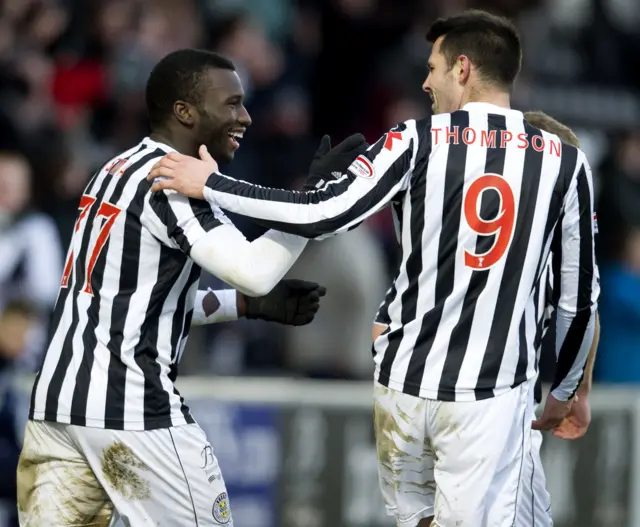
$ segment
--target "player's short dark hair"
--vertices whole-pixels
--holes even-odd
[[[434,43],[439,37],[444,37],[441,44],[441,52],[446,58],[450,68],[454,66],[460,55],[465,55],[476,67],[483,78],[504,88],[509,89],[514,82],[520,70],[522,54],[520,38],[515,26],[507,19],[484,11],[476,10],[469,10],[457,15],[437,19],[430,27],[426,35],[427,41]]]
[[[217,53],[198,49],[182,49],[169,54],[159,61],[152,71],[147,82],[146,91],[146,102],[149,121],[152,129],[165,123],[173,112],[173,106],[176,101],[181,100],[198,105],[201,101],[199,88],[204,75],[209,69],[223,69],[235,71],[235,67],[232,61]]]
[[[579,148],[580,146],[580,142],[578,138],[571,128],[553,118],[547,114],[541,111],[529,111],[524,113],[525,120],[535,127],[558,136],[561,141],[572,146]]]

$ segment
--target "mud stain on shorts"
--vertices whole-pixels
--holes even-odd
[[[105,491],[98,481],[90,466],[66,466],[64,476],[68,486],[67,498],[61,504],[59,511],[65,525],[79,525],[101,527],[105,527],[109,524],[113,511],[113,507]]]
[[[21,455],[17,470],[18,504],[19,511],[24,514],[26,523],[66,525],[80,525],[96,527],[107,527],[113,513],[113,507],[106,493],[99,483],[90,467],[67,461],[35,455],[25,450]]]
[[[414,416],[423,414],[425,401],[418,399],[412,407],[404,409],[397,402],[393,411],[388,410],[379,400],[374,400],[374,425],[377,455],[379,463],[386,473],[383,477],[386,484],[398,491],[401,485],[405,486],[404,492],[424,495],[435,491],[435,482],[432,477],[424,477],[420,474],[427,472],[426,457],[433,458],[435,453],[430,438],[420,438],[412,433]],[[380,395],[389,395],[393,400],[393,395],[388,392]],[[420,481],[411,481],[415,478]]]
[[[17,499],[18,509],[22,512],[28,511],[30,507],[31,496],[34,490],[37,478],[39,468],[39,464],[33,461],[30,453],[23,451],[19,459],[17,470]]]
[[[103,473],[108,483],[121,495],[126,499],[137,500],[144,500],[149,498],[151,494],[149,483],[135,471],[149,471],[148,467],[140,460],[128,446],[121,442],[116,442],[103,451],[101,462]]]

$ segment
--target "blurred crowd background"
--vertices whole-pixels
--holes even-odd
[[[143,90],[150,70],[163,55],[182,47],[199,47],[219,51],[234,60],[246,91],[246,104],[254,121],[234,162],[222,169],[229,175],[265,185],[288,188],[299,186],[322,134],[330,133],[334,145],[350,133],[363,132],[370,142],[399,121],[429,115],[430,100],[421,92],[429,49],[423,34],[435,17],[470,7],[484,8],[512,17],[521,31],[526,56],[514,96],[515,108],[543,110],[574,128],[591,163],[596,184],[602,290],[601,311],[602,335],[595,379],[602,383],[638,383],[640,374],[640,1],[631,0],[5,0],[0,3],[0,432],[0,462],[12,463],[19,446],[9,424],[14,418],[9,381],[15,372],[36,370],[46,341],[48,318],[57,294],[63,261],[85,181],[106,159],[138,142],[147,132]],[[291,375],[326,378],[365,379],[371,377],[370,322],[387,288],[398,253],[390,215],[385,210],[357,230],[322,243],[312,242],[289,275],[319,281],[329,290],[315,324],[293,330],[272,324],[245,321],[194,330],[181,367],[181,374],[210,372],[219,375]],[[233,217],[249,239],[260,235],[261,228]],[[225,287],[212,277],[204,276],[201,286]],[[10,495],[12,488],[0,488],[0,493]]]

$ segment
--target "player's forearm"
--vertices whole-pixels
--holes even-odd
[[[210,289],[197,291],[191,325],[197,326],[236,320],[245,314],[244,294],[232,289],[218,290],[216,291]]]
[[[231,179],[218,174],[211,174],[204,191],[205,199],[229,211],[253,218],[258,223],[277,230],[309,238],[345,231],[380,209],[397,193],[398,187],[390,178],[379,185],[354,176],[346,177],[322,190],[303,192],[266,188]]]
[[[305,239],[272,230],[250,243],[234,226],[222,225],[209,232],[193,246],[190,255],[194,261],[204,269],[247,296],[262,296],[268,293],[284,276],[302,252],[307,243]]]
[[[578,393],[585,395],[591,391],[593,379],[593,373],[597,352],[597,348],[599,343],[600,329],[600,322],[598,313],[596,313],[595,327],[593,339],[591,347],[589,351],[584,371],[584,375],[582,380],[578,389]]]
[[[551,391],[555,398],[561,401],[566,401],[574,396],[583,378],[587,361],[594,338],[596,314],[595,305],[576,314],[570,313],[559,307],[556,310],[556,345],[558,350],[557,359],[556,376]]]

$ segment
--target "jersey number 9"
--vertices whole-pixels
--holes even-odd
[[[485,174],[477,179],[470,185],[463,198],[464,217],[469,227],[477,234],[481,236],[495,235],[493,246],[483,254],[476,254],[464,249],[465,265],[475,270],[486,270],[498,263],[505,255],[511,243],[515,224],[516,212],[514,193],[509,183],[501,176],[493,174]],[[486,220],[480,217],[481,198],[484,192],[492,188],[498,193],[500,201],[500,210],[494,219]]]

